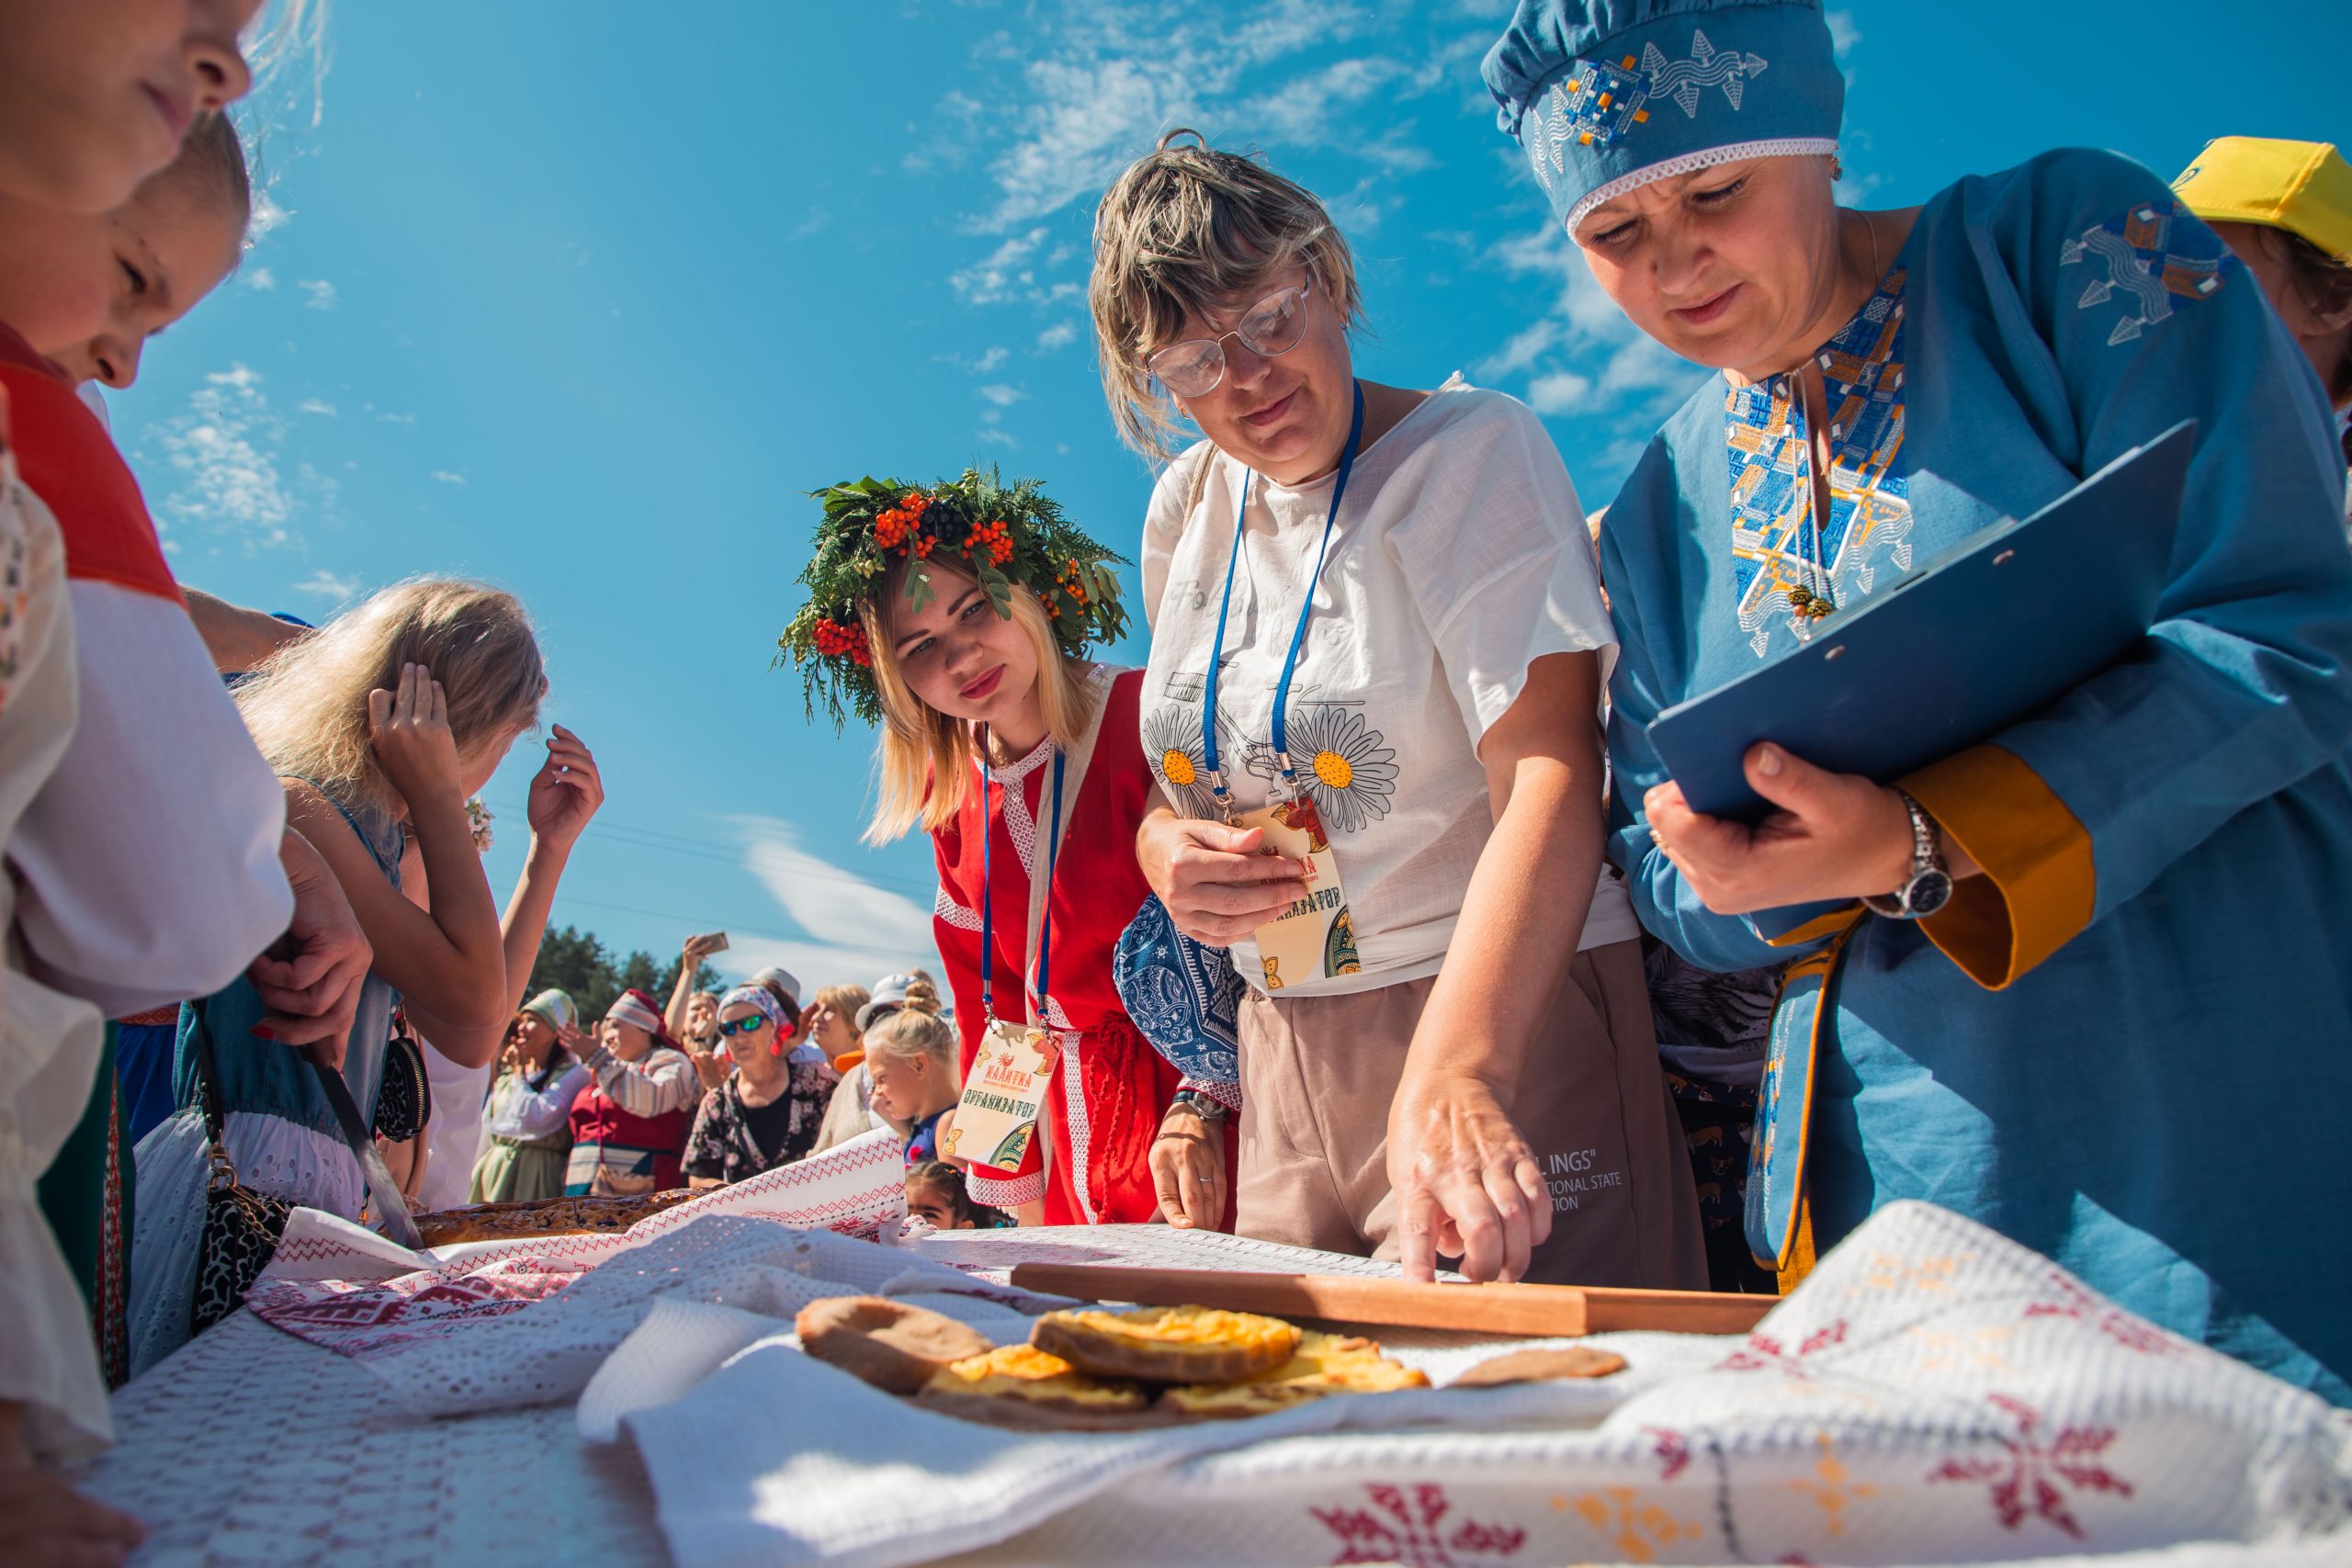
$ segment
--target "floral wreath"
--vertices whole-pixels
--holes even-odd
[[[874,598],[874,583],[898,558],[909,563],[903,588],[910,605],[919,609],[936,597],[925,561],[936,556],[976,579],[1000,617],[1010,617],[1013,586],[1028,587],[1043,604],[1060,651],[1075,658],[1092,644],[1116,641],[1127,623],[1113,566],[1125,561],[1070,524],[1034,479],[1005,484],[993,468],[923,488],[898,479],[860,479],[813,492],[824,508],[811,561],[799,576],[810,597],[779,638],[776,664],[789,660],[800,669],[808,715],[814,718],[820,702],[840,730],[851,711],[870,726],[883,717],[861,605]]]

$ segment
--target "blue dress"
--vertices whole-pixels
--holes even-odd
[[[1821,352],[1834,453],[1831,514],[1815,537],[1803,407],[1787,377],[1744,389],[1713,381],[1658,432],[1606,517],[1602,557],[1622,648],[1611,685],[1611,848],[1647,928],[1697,964],[1727,972],[1838,948],[1823,996],[1806,1169],[1815,1243],[1825,1249],[1882,1203],[1918,1197],[1972,1216],[2050,1256],[2128,1308],[2342,1403],[2352,1403],[2352,1265],[2342,1238],[2352,1195],[2337,1088],[2352,1030],[2352,784],[2343,761],[2352,727],[2352,554],[2343,547],[2344,468],[2321,387],[2246,273],[2152,174],[2114,155],[2070,150],[1950,187],[1930,200],[1871,301]],[[1740,919],[1709,913],[1651,840],[1641,801],[1666,775],[1645,739],[1650,719],[1797,645],[1792,587],[1853,603],[2004,515],[2026,515],[2130,447],[2193,415],[2200,429],[2160,620],[2143,649],[2025,723],[1901,782],[1984,867],[1939,916],[1914,925],[1822,905]]]
[[[355,1216],[365,1199],[363,1181],[309,1063],[289,1047],[255,1039],[250,1032],[266,1010],[250,980],[242,976],[206,1002],[232,1157],[243,1182],[265,1193]],[[372,969],[364,981],[342,1071],[361,1115],[372,1121],[384,1074],[395,991]],[[339,802],[336,807],[396,890],[403,838],[400,822],[379,810],[349,808]],[[194,1008],[182,1008],[175,1059],[175,1084],[180,1105],[195,1105]]]

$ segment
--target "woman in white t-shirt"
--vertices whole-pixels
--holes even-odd
[[[1429,393],[1355,381],[1346,332],[1361,309],[1348,249],[1316,197],[1252,160],[1172,141],[1116,181],[1098,210],[1091,303],[1114,418],[1132,446],[1165,457],[1180,413],[1206,434],[1163,472],[1150,504],[1141,565],[1154,635],[1140,728],[1166,804],[1137,835],[1141,864],[1180,931],[1231,953],[1250,988],[1240,1010],[1238,1229],[1265,1240],[1398,1258],[1422,1279],[1442,1253],[1474,1277],[1693,1288],[1705,1282],[1690,1175],[1658,1067],[1631,903],[1603,865],[1599,705],[1614,641],[1574,486],[1541,423],[1518,401],[1453,380]],[[1226,1129],[1204,1097],[1181,1097],[1154,1153],[1170,1222],[1206,1223],[1188,1195],[1216,1170]],[[1273,807],[1283,812],[1281,854],[1261,827],[1227,825]]]

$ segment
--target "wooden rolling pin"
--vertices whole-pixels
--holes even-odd
[[[1756,1295],[1529,1284],[1417,1283],[1398,1280],[1022,1262],[1013,1269],[1010,1282],[1020,1289],[1081,1299],[1153,1305],[1193,1305],[1357,1324],[1410,1326],[1532,1337],[1568,1337],[1631,1330],[1715,1335],[1747,1333],[1778,1301]]]

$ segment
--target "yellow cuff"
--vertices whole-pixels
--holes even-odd
[[[1855,902],[1832,910],[1779,936],[1767,936],[1763,938],[1768,945],[1778,948],[1800,945],[1818,941],[1842,932],[1856,924],[1865,912],[1862,904]]]
[[[1946,909],[1919,922],[1928,938],[1977,984],[1988,989],[2005,989],[2086,927],[2096,906],[2096,872],[2090,836],[2075,815],[2025,761],[1998,746],[1984,745],[1956,754],[1900,782],[1950,838],[1983,868],[1983,876],[1958,882]]]

